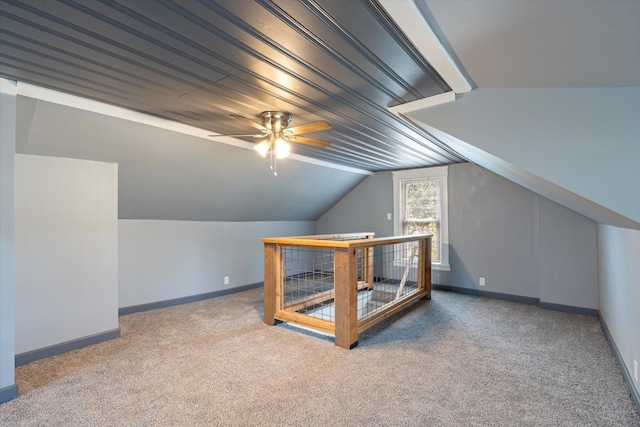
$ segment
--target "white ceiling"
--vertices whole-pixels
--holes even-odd
[[[640,86],[640,0],[556,0],[550,1],[518,0],[426,0],[426,5],[419,4],[428,21],[439,35],[444,37],[476,86],[481,88],[502,87],[624,87]]]

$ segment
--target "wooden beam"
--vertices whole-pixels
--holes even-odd
[[[309,296],[283,305],[283,310],[295,312],[308,307],[323,303],[334,298],[334,289],[330,289]]]
[[[357,295],[357,277],[356,250],[353,248],[336,248],[334,254],[334,262],[335,276],[334,280],[335,292],[335,344],[341,348],[350,349],[356,346],[358,342],[358,333],[357,328],[358,324]]]
[[[364,281],[368,284],[368,289],[373,289],[374,275],[374,247],[367,247],[362,249],[362,261],[363,277]]]
[[[286,322],[306,327],[331,334],[335,334],[335,323],[330,321],[298,313],[281,311],[276,314],[276,319]]]
[[[418,300],[426,297],[426,291],[420,290],[412,294],[406,296],[396,301],[387,308],[369,316],[368,316],[358,323],[357,329],[357,333],[361,333],[381,321],[401,311]]]
[[[295,311],[318,304],[322,304],[324,302],[329,300],[334,299],[334,288],[329,290],[323,291],[307,297],[294,301],[284,305],[282,309],[286,311]],[[369,288],[369,284],[364,281],[358,281],[357,289],[360,290]]]
[[[432,239],[430,235],[427,239],[420,240],[419,245],[419,249],[420,255],[418,261],[418,286],[420,290],[424,290],[425,292],[424,298],[431,299],[431,292],[432,288],[431,277],[431,249]]]
[[[275,325],[275,320],[274,315],[276,311],[276,290],[277,272],[279,269],[279,264],[276,254],[280,252],[278,244],[266,243],[264,245],[264,322],[268,325]]]

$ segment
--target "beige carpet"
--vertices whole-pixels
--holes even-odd
[[[261,288],[205,301],[128,315],[120,317],[122,338],[26,365],[15,370],[20,397],[0,406],[0,426],[356,426],[640,426],[640,421],[622,376],[596,318],[543,310],[535,306],[435,291],[431,301],[425,301],[361,335],[359,347],[349,351],[335,347],[331,341],[280,326],[263,325]]]

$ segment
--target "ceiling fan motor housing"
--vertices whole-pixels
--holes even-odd
[[[262,119],[262,125],[271,131],[279,132],[285,129],[289,126],[291,119],[291,114],[286,112],[270,111],[265,111],[260,114],[260,118]]]

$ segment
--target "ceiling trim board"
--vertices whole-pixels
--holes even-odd
[[[466,93],[472,90],[471,84],[465,77],[454,60],[449,54],[432,29],[416,5],[414,1],[378,0],[382,6],[416,48],[425,58],[429,58],[429,62],[451,88],[457,93]]]
[[[0,77],[0,93],[9,95],[16,96],[18,91],[17,87],[17,83],[15,81],[3,78]]]
[[[228,137],[209,137],[213,132],[142,113],[84,98],[59,92],[22,82],[17,82],[17,95],[28,97],[65,106],[105,115],[184,134],[204,139],[210,142],[217,142],[253,151],[255,144]],[[372,175],[373,172],[310,158],[292,153],[289,157],[293,160],[363,175]],[[0,79],[0,91],[11,84],[9,80]]]
[[[452,91],[451,91],[425,98],[394,106],[388,108],[393,113],[404,120],[408,119],[404,116],[413,112],[434,106],[456,101],[456,93]]]
[[[415,123],[408,115],[414,112],[422,110],[431,107],[455,101],[457,99],[455,91],[450,91],[444,93],[398,105],[387,108],[389,111],[397,116],[408,124],[420,129],[424,130],[423,126]],[[453,149],[452,147],[435,137],[430,132],[425,132],[429,141],[444,151],[464,161],[468,161],[461,153]]]
[[[415,46],[400,29],[397,24],[382,5],[377,1],[371,0],[367,2],[363,1],[366,8],[372,11],[373,15],[386,30],[391,37],[400,45],[407,55],[413,59],[422,69],[426,73],[436,80],[443,91],[451,88],[437,71],[416,48]]]

